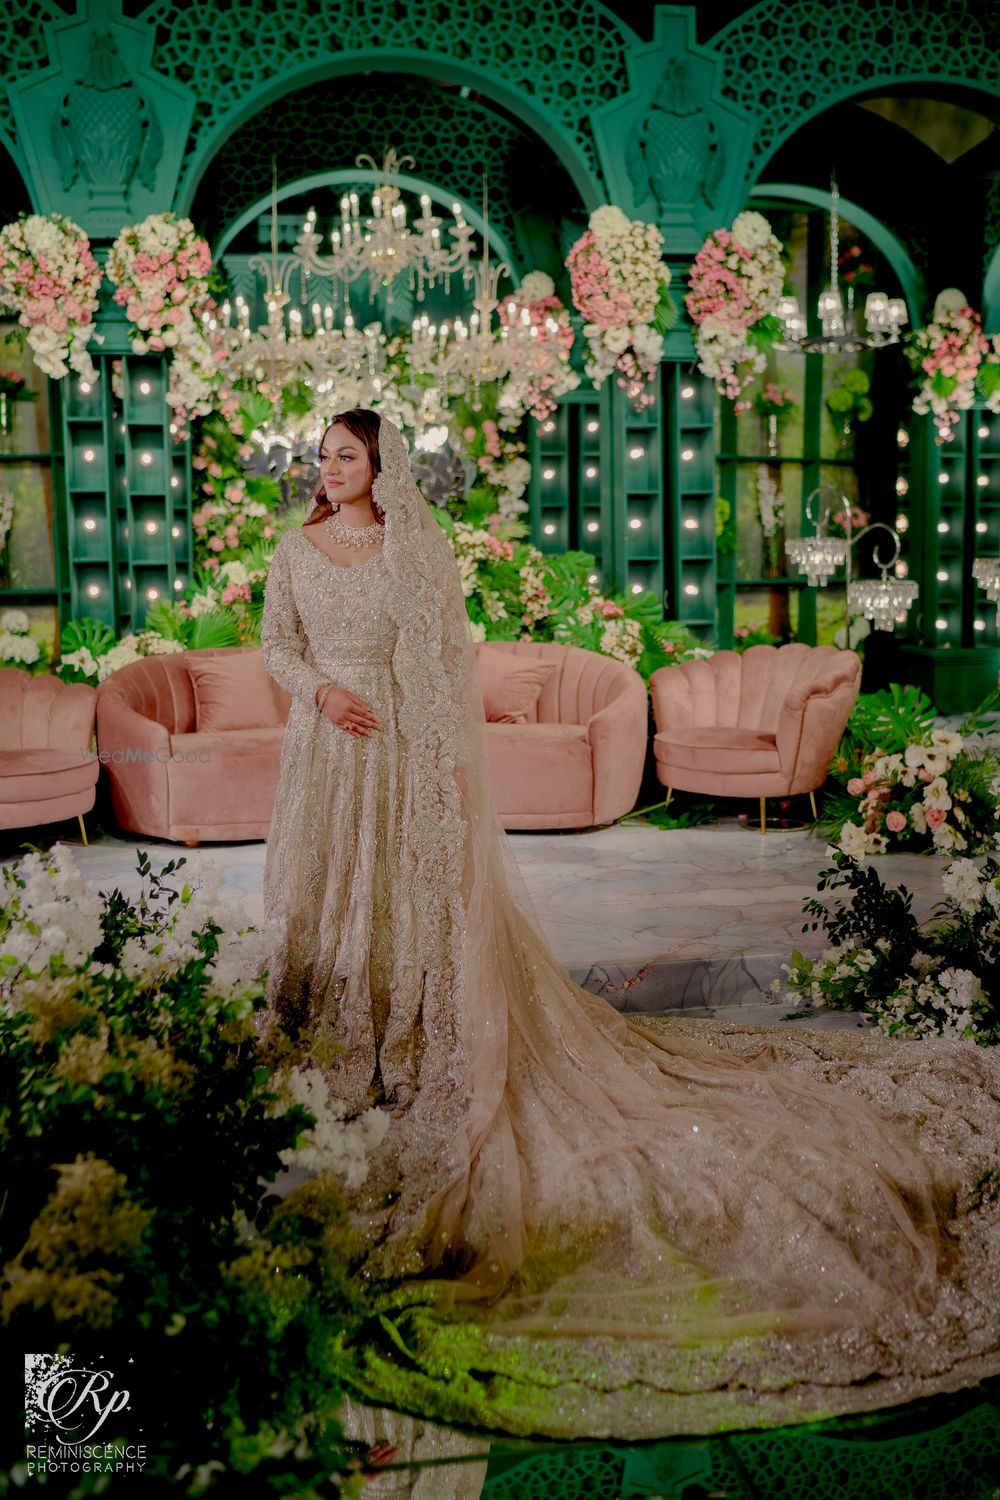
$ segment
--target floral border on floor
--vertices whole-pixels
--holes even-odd
[[[918,924],[911,911],[912,897],[905,887],[886,886],[871,867],[865,867],[841,851],[834,851],[835,867],[820,872],[819,891],[847,889],[848,899],[829,905],[818,899],[807,900],[802,907],[814,930],[822,926],[833,944],[815,958],[794,951],[777,994],[792,996],[800,1005],[860,1011],[870,1017],[881,1031],[894,1036],[963,1038],[982,1045],[1000,1044],[1000,862],[990,857],[981,867],[967,858],[950,863],[942,873],[942,901],[930,923]]]

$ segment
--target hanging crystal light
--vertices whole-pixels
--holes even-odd
[[[972,575],[977,584],[984,589],[988,599],[997,604],[997,627],[1000,628],[1000,557],[996,558],[979,558],[974,560],[972,566]]]
[[[848,543],[844,539],[816,536],[787,540],[786,553],[799,572],[805,572],[809,586],[825,586],[838,568],[845,565],[848,553]]]
[[[786,552],[799,571],[806,573],[809,585],[824,587],[840,565],[845,566],[848,634],[852,615],[861,615],[873,622],[874,629],[893,631],[919,594],[917,583],[902,577],[889,577],[890,568],[897,574],[901,548],[899,534],[884,522],[873,522],[854,536],[852,522],[852,505],[847,496],[827,486],[819,486],[806,498],[805,515],[818,528],[815,536],[790,540],[786,544]],[[886,530],[893,540],[895,550],[889,559],[883,560],[876,551],[874,562],[881,572],[881,579],[851,581],[852,548],[861,538],[874,530]],[[812,503],[816,497],[827,491],[835,496],[843,513],[846,538],[829,538],[823,528],[833,511],[828,502],[818,520],[813,514]]]
[[[839,191],[835,177],[831,177],[830,247],[831,284],[818,298],[817,310],[822,331],[820,335],[808,336],[806,320],[800,309],[797,297],[788,294],[779,300],[776,313],[783,325],[783,337],[773,345],[776,350],[828,354],[880,348],[900,342],[900,328],[909,320],[906,305],[902,298],[891,298],[881,291],[874,291],[866,298],[864,315],[866,331],[862,333],[857,326],[853,284],[848,287],[846,309],[839,285]]]

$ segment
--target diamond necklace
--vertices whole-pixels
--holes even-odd
[[[359,549],[372,546],[384,540],[384,526],[377,521],[363,527],[349,526],[341,521],[337,512],[333,512],[326,520],[325,527],[333,542],[338,545]]]

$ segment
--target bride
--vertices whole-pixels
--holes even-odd
[[[967,1042],[903,1041],[872,1035],[643,1019],[628,1021],[574,983],[552,954],[490,798],[485,722],[460,576],[447,539],[412,478],[403,436],[390,420],[358,408],[335,416],[322,439],[316,505],[304,524],[279,540],[267,582],[261,644],[266,669],[292,696],[265,868],[263,904],[284,935],[268,967],[267,1000],[272,1023],[297,1040],[353,1114],[378,1105],[391,1115],[364,1187],[348,1195],[351,1215],[366,1237],[365,1278],[395,1283],[381,1323],[386,1341],[348,1373],[356,1392],[433,1418],[529,1434],[638,1437],[788,1423],[881,1406],[969,1384],[1000,1370],[1000,1205],[987,1189],[1000,1162],[1000,1063]]]

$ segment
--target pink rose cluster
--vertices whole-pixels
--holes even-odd
[[[211,255],[207,242],[196,235],[192,222],[169,212],[152,216],[122,231],[112,247],[107,273],[116,286],[114,297],[132,324],[131,339],[133,352],[172,353],[167,399],[175,414],[175,438],[186,437],[189,418],[214,410],[223,376],[220,366],[225,356],[222,334],[215,322],[216,305],[210,291]]]
[[[56,213],[48,215],[24,215],[0,230],[0,288],[6,301],[18,312],[20,324],[28,330],[27,340],[38,366],[52,378],[62,378],[71,368],[91,384],[99,377],[87,350],[98,305],[98,292],[103,274],[92,254],[88,238],[77,224],[63,215]]]
[[[720,228],[707,236],[690,269],[685,307],[696,328],[696,344],[700,370],[715,382],[719,392],[734,401],[766,366],[767,321],[775,312],[784,282],[781,247],[765,217],[750,210],[737,216],[731,229]]]
[[[653,385],[663,353],[663,331],[675,313],[668,291],[671,273],[662,258],[662,236],[656,225],[630,219],[615,206],[603,205],[591,213],[588,230],[573,244],[565,263],[570,270],[573,304],[585,320],[583,330],[590,356],[584,368],[598,389],[613,372],[638,411],[655,401]]]
[[[907,342],[907,353],[919,382],[912,409],[920,414],[933,413],[939,444],[949,440],[962,412],[973,407],[976,396],[976,382],[984,362],[994,362],[998,357],[983,334],[981,319],[958,289],[948,289],[937,298],[932,323],[912,333]]]
[[[858,799],[858,822],[846,822],[838,846],[855,859],[887,851],[890,835],[907,847],[920,847],[929,842],[937,852],[954,853],[966,850],[973,835],[970,793],[951,776],[954,764],[965,752],[965,743],[960,733],[934,728],[925,739],[908,744],[902,753],[868,755],[862,765],[862,774],[847,780],[847,794]]]

